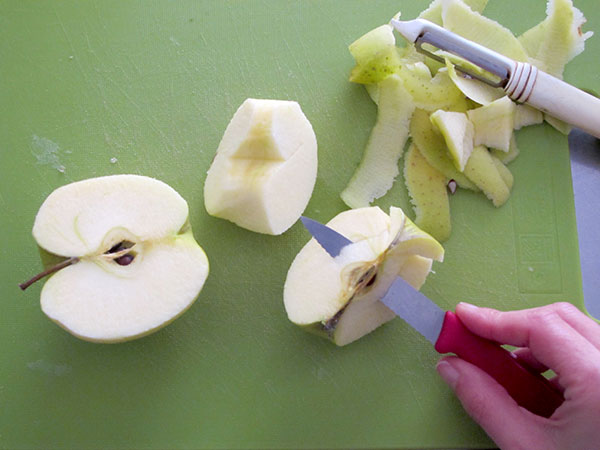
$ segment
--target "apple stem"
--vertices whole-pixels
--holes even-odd
[[[79,257],[72,257],[65,260],[60,263],[45,270],[36,275],[29,280],[23,283],[19,284],[19,287],[23,290],[27,289],[31,285],[41,279],[62,269],[76,263],[80,261]]]

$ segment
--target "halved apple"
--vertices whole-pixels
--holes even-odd
[[[203,286],[209,270],[208,258],[194,239],[188,219],[188,204],[172,187],[156,179],[135,175],[115,175],[84,180],[63,186],[51,193],[41,206],[34,222],[33,235],[43,253],[49,253],[64,261],[42,274],[53,273],[41,291],[41,308],[48,317],[77,337],[93,342],[115,342],[129,340],[146,335],[166,325],[182,314],[195,300]]]
[[[284,305],[290,320],[308,331],[327,338],[341,346],[352,342],[393,318],[394,314],[378,300],[384,296],[394,279],[399,275],[417,289],[421,287],[430,271],[433,260],[443,261],[443,247],[432,237],[418,228],[404,214],[401,209],[392,207],[389,215],[377,207],[366,207],[342,212],[331,220],[327,225],[354,242],[343,249],[339,256],[333,258],[312,238],[298,254],[289,269],[284,288]]]
[[[261,233],[277,235],[283,233],[297,221],[307,205],[315,184],[317,172],[317,141],[312,127],[297,102],[277,100],[247,99],[239,108],[231,120],[220,143],[214,160],[208,172],[204,187],[205,208],[209,214],[229,220],[244,228]]]

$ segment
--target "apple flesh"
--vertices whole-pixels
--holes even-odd
[[[208,172],[204,187],[205,208],[209,214],[229,220],[244,228],[261,233],[276,235],[283,233],[297,221],[307,205],[313,190],[317,173],[317,141],[312,127],[296,101],[247,99],[239,108],[231,120],[220,143],[214,160]]]
[[[443,261],[443,248],[435,239],[415,226],[404,214],[401,209],[392,207],[389,215],[377,207],[366,207],[342,212],[331,220],[327,225],[352,240],[353,244],[346,246],[336,258],[332,258],[314,239],[310,240],[297,255],[289,269],[284,288],[284,304],[289,319],[306,330],[331,340],[341,346],[352,342],[393,318],[394,314],[379,301],[385,294],[395,278],[400,275],[416,289],[421,287],[430,271],[433,260]]]
[[[194,239],[188,220],[188,204],[178,193],[165,183],[148,177],[133,175],[115,175],[84,180],[60,187],[50,194],[39,209],[33,228],[33,235],[44,254],[51,254],[70,262],[67,266],[56,271],[45,284],[41,293],[41,308],[48,317],[77,337],[94,342],[118,342],[133,339],[150,333],[166,325],[182,314],[193,303],[203,286],[208,274],[209,266],[205,253]]]

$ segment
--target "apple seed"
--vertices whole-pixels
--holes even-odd
[[[129,253],[115,259],[114,261],[118,264],[122,266],[126,266],[130,264],[134,260],[135,256],[133,254]]]

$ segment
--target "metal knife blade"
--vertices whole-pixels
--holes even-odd
[[[417,290],[400,277],[397,277],[388,290],[386,294],[380,301],[397,315],[405,321],[426,338],[435,346],[441,332],[444,321],[445,311],[440,308],[426,296]]]
[[[388,308],[412,326],[434,345],[439,337],[443,322],[445,312],[423,294],[416,290],[399,276],[392,284],[386,294],[381,300]],[[343,248],[353,242],[336,231],[312,219],[302,216],[301,221],[314,238],[333,258],[340,254]]]
[[[334,258],[338,256],[344,247],[353,243],[353,242],[336,231],[312,219],[302,216],[301,220],[303,224],[317,242],[326,250],[328,254]]]

